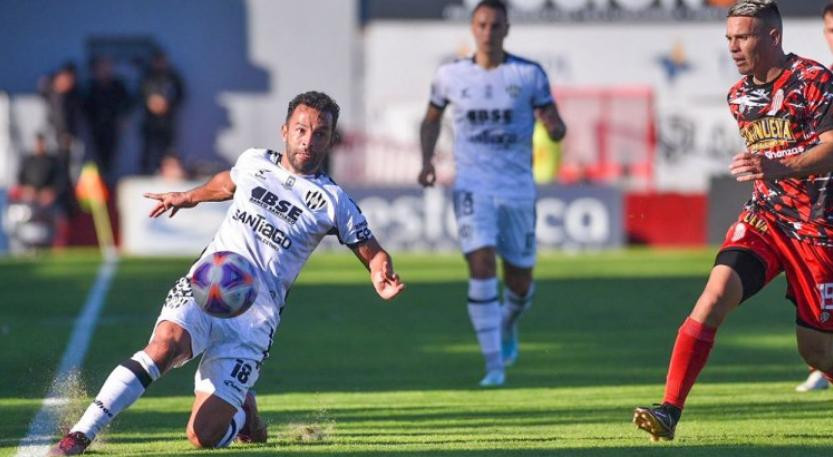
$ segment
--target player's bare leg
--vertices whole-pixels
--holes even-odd
[[[534,294],[533,269],[520,267],[513,265],[504,259],[503,264],[504,294],[501,330],[502,342],[501,346],[504,365],[509,366],[515,363],[519,354],[519,348],[517,323],[519,319],[531,306]]]
[[[823,332],[800,326],[796,326],[796,335],[799,353],[807,364],[820,372],[828,382],[833,381],[833,334]]]
[[[501,312],[499,299],[495,247],[488,246],[471,251],[465,255],[469,269],[468,312],[485,360],[486,376],[481,380],[480,385],[485,387],[498,386],[503,384],[505,380],[504,366],[501,353],[501,338],[500,334]]]
[[[738,306],[743,297],[743,287],[740,277],[733,269],[725,265],[717,265],[712,270],[706,286],[690,315],[680,328],[673,350],[666,383],[665,396],[662,404],[652,407],[637,407],[634,412],[633,422],[641,429],[650,434],[653,441],[674,439],[676,425],[679,420],[687,396],[696,379],[706,362],[714,340],[715,333],[728,314]]]
[[[123,362],[113,370],[102,386],[94,401],[66,436],[51,449],[49,455],[53,456],[76,455],[82,454],[97,434],[113,420],[115,416],[138,400],[150,384],[173,367],[191,358],[191,337],[185,329],[171,322],[163,321],[156,328],[149,344],[142,350]]]

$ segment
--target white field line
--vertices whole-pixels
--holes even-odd
[[[66,379],[71,372],[79,370],[86,354],[102,307],[112,280],[117,268],[118,258],[114,251],[107,251],[100,267],[94,284],[88,295],[80,314],[76,318],[70,338],[49,391],[43,401],[41,408],[30,424],[27,434],[20,442],[17,452],[15,457],[43,457],[48,453],[57,425],[59,409],[67,400],[56,390],[62,379]]]

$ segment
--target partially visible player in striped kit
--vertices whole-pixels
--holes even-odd
[[[796,386],[795,390],[799,392],[805,392],[829,389],[829,383],[822,372],[810,367],[810,372],[806,380],[800,384]],[[828,3],[822,10],[824,33],[825,38],[832,53],[833,53],[833,3]],[[833,69],[833,64],[829,68]]]
[[[740,0],[729,10],[726,36],[730,53],[743,78],[730,89],[727,101],[748,148],[733,158],[729,169],[739,182],[753,182],[753,194],[736,223],[730,227],[705,287],[690,315],[680,327],[671,357],[663,403],[655,407],[637,407],[634,414],[634,423],[655,439],[672,439],[687,397],[709,356],[718,328],[730,312],[784,271],[787,282],[787,296],[795,306],[796,335],[799,352],[805,362],[828,378],[833,377],[833,179],[833,73],[821,64],[783,51],[781,15],[774,0]]]

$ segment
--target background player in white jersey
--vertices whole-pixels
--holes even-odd
[[[258,415],[254,396],[250,390],[258,379],[262,361],[267,357],[288,291],[309,256],[325,235],[336,234],[341,242],[348,245],[369,270],[373,286],[381,298],[391,299],[405,288],[392,268],[392,260],[373,237],[356,205],[319,167],[333,144],[339,108],[331,98],[321,92],[306,92],[290,101],[286,123],[281,127],[286,151],[280,153],[264,149],[250,149],[243,153],[231,170],[219,173],[205,184],[190,191],[145,195],[158,201],[149,217],[159,217],[169,210],[172,217],[179,209],[192,207],[202,202],[234,200],[227,216],[203,256],[219,251],[233,251],[244,256],[258,268],[259,294],[252,307],[242,315],[229,319],[211,317],[198,308],[193,299],[188,278],[181,278],[168,295],[148,345],[114,370],[82,418],[52,450],[50,455],[74,455],[82,453],[100,430],[141,396],[150,383],[172,368],[202,354],[195,378],[195,399],[186,429],[189,441],[197,448],[227,447],[237,436],[240,441],[266,442],[266,427]]]
[[[461,246],[469,267],[468,311],[486,362],[486,376],[480,381],[482,386],[502,385],[505,380],[504,367],[517,359],[517,320],[530,306],[534,290],[532,272],[535,261],[535,189],[531,167],[532,163],[531,142],[536,117],[542,121],[552,139],[561,140],[567,132],[551,94],[547,75],[537,63],[508,54],[502,47],[509,28],[506,6],[501,1],[485,0],[478,3],[472,13],[471,28],[476,44],[475,56],[440,66],[433,81],[430,102],[420,131],[423,165],[417,181],[424,186],[433,186],[436,176],[432,161],[444,110],[449,103],[453,105],[455,177],[454,202]],[[496,253],[503,259],[504,307],[501,311],[498,289]]]

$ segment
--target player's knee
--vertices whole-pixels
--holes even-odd
[[[816,344],[803,344],[799,342],[798,348],[801,356],[808,365],[818,370],[828,373],[833,371],[833,352],[830,348]]]
[[[736,298],[732,295],[739,294],[737,299],[739,303],[744,301],[762,289],[766,283],[766,266],[764,262],[754,254],[744,249],[726,249],[719,252],[715,260],[715,266],[721,265],[729,268],[733,272],[737,279],[727,277],[721,282],[723,286],[722,288],[723,298],[732,294],[731,300]],[[741,290],[729,290],[739,286]]]
[[[189,425],[186,429],[186,433],[189,441],[194,447],[199,449],[208,448],[215,448],[221,441],[226,430],[212,430],[206,427],[194,427]]]
[[[481,279],[495,277],[497,273],[497,269],[495,255],[493,249],[489,248],[483,248],[466,254],[466,257],[471,277]]]
[[[727,298],[727,294],[723,290],[707,287],[702,293],[698,299],[690,316],[697,321],[703,323],[715,328],[720,326],[730,312],[737,304],[737,300],[732,300]]]
[[[507,276],[505,279],[505,283],[506,287],[510,289],[514,294],[520,297],[525,297],[531,289],[532,283],[532,276]]]

